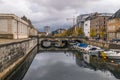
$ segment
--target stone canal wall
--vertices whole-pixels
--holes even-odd
[[[20,62],[21,61],[17,61],[21,59],[22,61],[23,57],[25,57],[37,44],[37,38],[33,38],[31,39],[23,40],[15,42],[3,44],[0,45],[0,80],[5,80],[1,78],[6,76],[6,74],[10,73],[8,72],[12,70],[10,69],[13,69],[16,64]]]
[[[84,43],[96,46],[106,49],[120,49],[120,44],[110,43],[103,42],[95,41],[83,40],[82,39],[83,43]]]

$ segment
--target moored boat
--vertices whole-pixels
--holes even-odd
[[[103,51],[105,51],[99,47],[94,46],[90,46],[90,47],[86,49],[86,53],[88,53],[88,54],[96,56],[100,56],[100,53]]]
[[[108,51],[103,51],[103,52],[106,56],[107,57],[111,59],[120,59],[120,50],[116,49],[111,49]]]

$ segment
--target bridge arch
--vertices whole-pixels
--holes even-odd
[[[65,48],[69,48],[70,45],[71,45],[70,43],[73,43],[73,42],[79,42],[79,43],[82,43],[82,39],[80,37],[39,37],[39,48],[45,48],[45,50],[48,48],[48,49],[53,48],[54,49],[54,48],[59,48],[60,50]],[[62,45],[57,42],[59,42],[62,43]],[[47,45],[46,43],[48,43]],[[58,43],[58,44],[57,44]]]
[[[49,48],[53,45],[52,44],[51,40],[49,40],[45,39],[47,40],[42,40],[40,44],[41,47],[45,48]]]

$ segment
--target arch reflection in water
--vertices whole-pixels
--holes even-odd
[[[52,48],[50,47],[57,48],[66,48],[70,45],[68,45],[68,41],[66,40],[42,40],[40,46],[43,48]]]
[[[76,53],[75,57],[76,55],[76,64],[80,67],[88,68],[92,70],[97,71],[99,70],[106,73],[109,71],[111,74],[112,75],[116,76],[115,77],[115,78],[120,79],[120,60],[115,60],[100,58],[101,57],[90,56],[90,55],[78,52],[74,52],[75,55]],[[105,75],[108,76],[110,75]]]

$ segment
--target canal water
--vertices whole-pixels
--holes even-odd
[[[101,62],[102,64],[99,63],[98,65],[97,60],[101,60],[102,61],[101,59],[93,58],[91,58],[96,60],[91,62],[93,63],[84,60],[83,54],[75,51],[74,52],[58,51],[60,52],[53,51],[49,51],[51,52],[41,52],[37,54],[28,70],[23,79],[24,80],[116,80],[120,79],[120,72],[119,67],[118,65],[112,66],[106,66],[106,62],[104,65],[103,62]],[[88,59],[86,56],[85,59]]]

